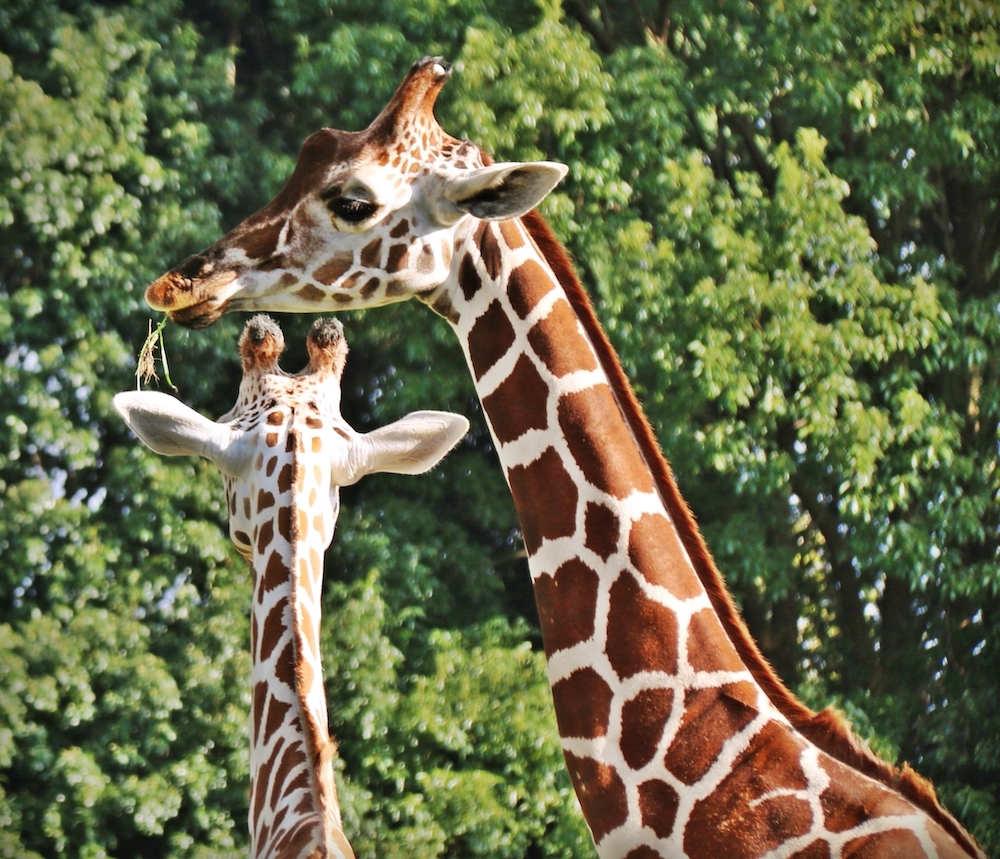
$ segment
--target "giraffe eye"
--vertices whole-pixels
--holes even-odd
[[[344,221],[354,224],[364,221],[372,217],[380,209],[377,203],[346,197],[338,197],[328,201],[327,206],[334,215]]]

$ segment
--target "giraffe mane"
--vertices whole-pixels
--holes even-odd
[[[752,637],[701,534],[693,514],[679,490],[671,468],[632,387],[580,281],[568,254],[536,209],[520,219],[566,293],[572,307],[592,343],[618,403],[697,574],[724,629],[751,674],[780,713],[810,742],[838,761],[899,792],[938,823],[971,855],[982,854],[975,841],[940,803],[933,785],[905,764],[899,769],[881,758],[854,734],[846,719],[830,707],[817,714],[800,701],[781,680]]]

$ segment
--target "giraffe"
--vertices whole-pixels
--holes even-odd
[[[758,859],[861,857],[985,857],[979,845],[938,802],[933,787],[905,765],[897,770],[871,753],[833,711],[812,712],[785,688],[750,636],[567,255],[534,208],[566,174],[565,166],[551,162],[495,163],[474,144],[448,135],[434,119],[433,103],[452,70],[442,58],[425,58],[414,65],[379,116],[361,133],[322,129],[306,138],[292,174],[275,199],[204,251],[186,259],[147,287],[147,303],[188,327],[205,327],[227,311],[261,309],[307,312],[370,307],[415,297],[449,322],[462,345],[518,514],[532,577],[561,744],[572,782],[601,859],[668,857]]]
[[[113,403],[130,427],[153,450],[166,455],[193,454],[212,460],[224,475],[231,540],[253,566],[254,582],[251,617],[252,703],[249,728],[251,773],[249,826],[253,859],[353,859],[354,853],[344,833],[333,773],[337,746],[330,736],[319,648],[323,554],[332,540],[339,507],[339,487],[353,484],[367,473],[382,471],[417,474],[430,469],[467,432],[466,418],[443,412],[415,412],[394,423],[365,434],[357,434],[340,415],[340,382],[348,350],[339,320],[317,320],[307,338],[309,364],[301,374],[289,375],[277,365],[285,344],[281,329],[265,315],[249,320],[239,342],[243,374],[236,406],[215,423],[171,396],[153,391],[119,393]]]

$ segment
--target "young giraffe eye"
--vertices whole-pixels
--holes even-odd
[[[338,197],[327,201],[327,208],[337,217],[349,223],[356,224],[368,219],[374,215],[379,208],[378,204],[362,200],[345,197]]]

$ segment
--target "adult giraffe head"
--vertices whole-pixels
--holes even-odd
[[[230,310],[309,312],[376,306],[417,296],[434,305],[441,285],[452,274],[457,229],[468,214],[486,222],[515,218],[533,209],[567,173],[567,167],[551,162],[492,164],[476,145],[452,137],[441,129],[433,114],[434,101],[452,70],[441,58],[425,58],[414,65],[382,113],[361,133],[323,128],[304,141],[293,173],[275,199],[207,249],[188,258],[148,287],[145,298],[152,308],[168,312],[173,320],[194,328],[206,327]],[[447,302],[439,302],[435,309],[447,316]]]

